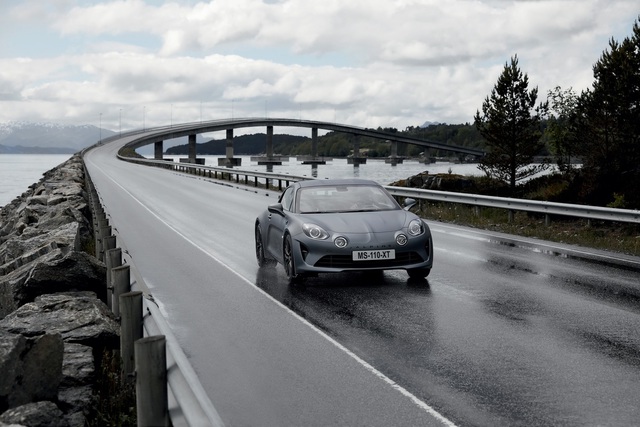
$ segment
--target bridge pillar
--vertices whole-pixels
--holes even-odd
[[[190,134],[188,137],[188,158],[190,163],[195,163],[196,155],[196,134]]]
[[[282,165],[284,161],[288,161],[290,157],[280,156],[274,156],[273,151],[273,126],[267,126],[266,141],[266,156],[255,156],[251,157],[251,161],[256,161],[260,165],[267,165],[267,171],[272,173],[273,169],[273,165]]]
[[[326,161],[318,158],[318,128],[313,126],[312,131],[312,135],[311,140],[312,138],[311,151],[311,157],[303,159],[302,164],[311,164],[312,166],[316,166],[316,177],[317,175],[317,164],[326,164]]]
[[[267,158],[269,159],[273,158],[273,126],[267,126],[266,141],[266,150]]]
[[[391,153],[389,157],[390,158],[385,159],[385,163],[390,164],[393,166],[404,163],[403,162],[403,158],[399,157],[398,154],[398,142],[394,140],[394,141],[387,140],[391,145]]]
[[[218,158],[218,166],[232,167],[241,165],[241,158],[234,158],[233,145],[233,128],[226,130],[226,158]]]
[[[156,141],[154,145],[154,159],[157,160],[162,160],[163,158],[163,141]]]
[[[358,135],[351,135],[350,139],[353,140],[354,147],[353,150],[353,155],[347,159],[348,164],[353,164],[356,168],[361,164],[366,164],[366,157],[360,157],[360,141]]]
[[[181,163],[205,164],[205,158],[197,158],[196,150],[196,142],[197,134],[189,134],[188,137],[188,156],[186,159],[182,158],[180,160]]]
[[[282,165],[282,159],[279,157],[274,157],[273,152],[273,126],[267,126],[266,141],[266,157],[252,157],[251,160],[256,160],[259,165],[268,165],[267,171],[272,172],[273,170],[272,165]]]

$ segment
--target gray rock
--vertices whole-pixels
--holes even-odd
[[[12,408],[35,401],[44,400],[56,400],[58,395],[58,389],[62,379],[63,344],[60,334],[47,334],[31,337],[15,335],[1,330],[0,335],[0,368],[4,374],[0,380],[0,410]]]
[[[58,399],[60,407],[65,413],[65,417],[71,426],[84,427],[85,414],[90,412],[92,400],[93,384],[95,380],[95,371],[94,358],[92,348],[81,344],[65,343],[64,348],[64,355],[62,371],[63,377],[58,393]]]
[[[0,318],[4,317],[22,305],[33,301],[37,296],[45,294],[72,291],[90,291],[95,293],[102,301],[106,301],[106,266],[94,257],[82,252],[66,252],[66,250],[58,248],[47,253],[33,261],[16,269],[10,273],[0,277]]]
[[[106,270],[104,264],[80,250],[93,237],[87,194],[84,188],[84,166],[80,155],[75,155],[65,163],[45,173],[40,181],[0,210],[0,320],[0,414],[0,427],[8,425],[43,426],[84,426],[92,403],[96,361],[105,349],[116,349],[119,344],[119,326],[111,312],[96,296],[106,300]]]
[[[62,375],[61,388],[69,388],[88,385],[92,384],[95,379],[95,369],[93,351],[91,347],[85,345],[66,342],[64,345],[64,355],[62,369]]]
[[[111,349],[119,347],[119,325],[114,316],[105,304],[97,299],[95,294],[91,292],[72,292],[44,295],[37,297],[34,302],[26,304],[10,314],[0,321],[0,327],[4,328],[10,332],[31,336],[37,335],[44,332],[59,333],[66,343],[78,343],[90,346],[95,352],[107,348]]]
[[[70,221],[55,227],[49,227],[47,233],[37,233],[30,237],[25,236],[9,238],[0,248],[0,263],[3,264],[0,268],[0,274],[8,274],[11,270],[11,266],[15,266],[13,269],[32,261],[56,248],[67,248],[70,250],[80,250],[79,223]],[[51,248],[42,254],[41,248]],[[34,253],[38,254],[35,258],[30,255]]]
[[[62,412],[53,402],[47,401],[40,401],[42,402],[31,403],[18,407],[10,409],[0,415],[0,422],[11,424],[17,424],[32,427],[70,427]]]

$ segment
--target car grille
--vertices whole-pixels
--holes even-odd
[[[408,252],[400,253],[396,252],[396,259],[390,260],[358,261],[353,261],[351,255],[327,255],[323,257],[315,263],[314,267],[337,268],[352,268],[357,269],[361,268],[365,269],[367,268],[396,267],[411,264],[419,263],[424,261],[420,255],[416,252]]]

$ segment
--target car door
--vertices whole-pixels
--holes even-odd
[[[282,248],[284,232],[288,223],[288,216],[293,208],[294,190],[293,186],[290,186],[284,191],[279,200],[279,202],[282,206],[282,210],[278,212],[275,210],[270,210],[268,214],[268,222],[267,230],[268,237],[267,249],[271,255],[278,260],[282,262]]]

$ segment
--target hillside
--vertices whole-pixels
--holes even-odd
[[[484,141],[472,124],[449,125],[445,124],[431,124],[425,128],[421,127],[410,127],[403,131],[395,129],[377,129],[389,132],[453,145],[483,149]],[[350,135],[336,132],[331,132],[318,137],[318,155],[328,157],[341,157],[348,156],[353,148],[353,143],[350,139]],[[311,153],[311,138],[291,135],[273,134],[273,145],[274,153],[285,155],[307,155]],[[259,133],[234,137],[234,153],[238,155],[255,155],[264,153],[266,148],[266,133]],[[360,139],[360,151],[371,157],[386,157],[390,155],[390,145],[386,141],[364,137]],[[224,155],[226,148],[226,139],[208,141],[197,145],[197,154],[208,155]],[[425,149],[418,146],[399,146],[399,155],[418,156]],[[183,155],[188,153],[188,145],[184,144],[168,148],[165,154],[172,155]],[[449,152],[438,153],[435,149],[430,155],[450,155]]]
[[[264,153],[266,146],[266,134],[262,133],[246,135],[234,137],[233,143],[235,155],[255,155]],[[213,139],[197,145],[197,152],[201,155],[224,155],[226,152],[226,140],[222,139],[218,140]],[[273,135],[274,151],[280,153],[282,147],[290,147],[311,140],[307,137],[290,135],[281,135],[277,134]],[[171,155],[181,155],[188,154],[188,144],[183,144],[166,149],[166,154]]]

